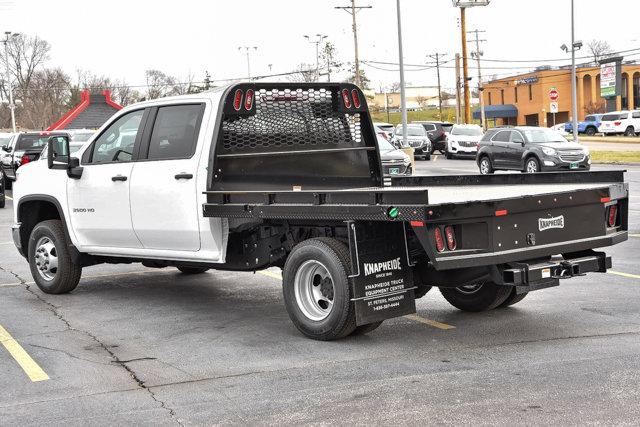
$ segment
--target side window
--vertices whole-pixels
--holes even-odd
[[[149,146],[148,159],[153,160],[171,159],[188,158],[192,156],[195,150],[196,142],[200,124],[200,120],[202,107],[199,103],[195,105],[183,105],[159,107],[152,132]]]
[[[139,131],[141,131],[140,126],[144,112],[144,110],[137,110],[124,115],[111,124],[98,138],[95,142],[91,153],[91,157],[88,163],[94,164],[114,162],[130,162],[132,158],[136,137]]]
[[[635,118],[640,118],[640,111],[635,111],[632,113],[632,117]]]
[[[513,131],[511,133],[511,142],[514,143],[523,144],[521,143],[525,142],[522,135],[519,133],[521,132]]]
[[[427,131],[431,131],[436,130],[436,126],[432,124],[427,124],[425,127],[425,128]]]
[[[511,131],[499,131],[492,139],[492,141],[501,142],[509,142],[510,140],[510,135]]]

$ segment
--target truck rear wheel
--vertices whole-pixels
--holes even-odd
[[[454,288],[440,288],[440,291],[443,296],[450,304],[459,309],[464,311],[477,312],[490,310],[496,308],[502,304],[510,295],[512,288],[507,286],[501,286],[488,281]]]
[[[524,299],[528,294],[528,292],[523,293],[519,294],[516,294],[516,290],[514,286],[512,290],[512,291],[504,302],[500,304],[498,308],[505,308],[512,305],[516,304]]]
[[[47,220],[36,225],[31,233],[28,246],[28,257],[31,273],[36,284],[44,293],[53,294],[61,294],[70,292],[76,288],[82,273],[82,268],[72,261],[68,248],[68,243],[61,220]]]
[[[184,274],[193,275],[197,274],[201,274],[209,270],[209,268],[207,267],[196,267],[182,266],[178,266],[177,269]]]
[[[313,339],[326,341],[342,338],[352,333],[356,329],[355,310],[351,297],[349,251],[343,243],[331,238],[313,238],[302,242],[293,248],[285,264],[283,271],[283,291],[285,305],[290,318],[300,332]]]

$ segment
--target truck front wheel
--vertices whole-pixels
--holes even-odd
[[[480,282],[475,284],[463,286],[455,288],[440,288],[440,291],[443,296],[450,304],[459,309],[464,311],[477,312],[490,310],[496,308],[506,301],[511,294],[512,288],[508,286],[503,286],[497,285],[491,282]]]
[[[53,294],[68,293],[75,289],[80,279],[82,272],[82,267],[75,264],[72,260],[69,252],[67,239],[61,220],[47,220],[36,225],[31,233],[28,246],[28,257],[31,273],[36,284],[44,293]]]
[[[181,273],[189,275],[201,274],[204,273],[210,269],[207,267],[198,267],[182,266],[178,266],[177,268]]]
[[[285,306],[292,321],[303,334],[313,339],[326,341],[345,337],[356,330],[355,309],[351,298],[349,250],[343,243],[331,238],[313,238],[302,242],[293,248],[285,264],[283,271],[283,289]]]

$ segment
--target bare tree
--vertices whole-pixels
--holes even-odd
[[[147,90],[145,96],[146,99],[153,99],[186,93],[185,88],[178,82],[176,78],[158,70],[151,69],[145,71],[145,75],[147,83]]]
[[[607,41],[593,39],[587,45],[590,53],[593,57],[595,63],[602,59],[613,52],[613,50]]]
[[[389,92],[394,93],[399,93],[401,88],[400,82],[393,82],[389,87]]]
[[[321,51],[319,60],[320,64],[320,69],[325,68],[330,77],[331,73],[338,72],[343,68],[343,64],[337,60],[337,52],[334,44],[330,42],[326,42]]]
[[[316,74],[315,67],[305,63],[298,64],[298,66],[295,73],[288,76],[288,79],[293,82],[316,82]]]

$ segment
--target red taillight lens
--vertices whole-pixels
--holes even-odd
[[[448,249],[452,251],[456,249],[457,245],[455,235],[454,228],[451,226],[446,226],[444,230]]]
[[[246,91],[244,107],[247,111],[251,110],[253,106],[254,100],[254,92],[251,88]]]
[[[435,242],[436,244],[436,248],[438,252],[443,252],[445,248],[445,245],[441,229],[437,226],[434,231]]]
[[[353,100],[353,104],[355,108],[360,108],[361,104],[358,93],[359,92],[355,89],[354,88],[351,92],[351,93]]]
[[[26,164],[30,162],[30,160],[27,154],[25,154],[21,157],[20,162],[20,164],[21,166]]]
[[[351,108],[351,101],[349,96],[349,92],[347,89],[343,89],[342,92],[342,96],[344,105],[347,109]]]
[[[614,123],[615,126],[620,126],[622,122],[618,121],[617,121],[615,122]]]
[[[607,223],[609,227],[613,227],[616,225],[617,221],[617,205],[611,205],[608,210],[607,221]]]
[[[234,101],[233,106],[236,111],[239,111],[241,107],[242,103],[242,98],[243,94],[242,90],[238,89],[235,92],[234,97]]]

